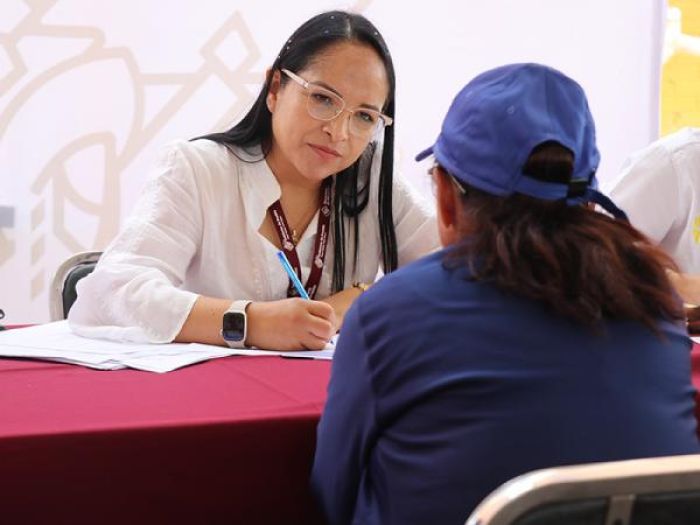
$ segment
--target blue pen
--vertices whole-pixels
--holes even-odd
[[[308,294],[291,265],[283,251],[278,251],[277,255],[284,269],[288,275],[293,285],[302,299],[311,300]]]

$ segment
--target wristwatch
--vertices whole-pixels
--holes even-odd
[[[239,300],[233,302],[228,309],[223,315],[222,322],[221,336],[230,348],[246,348],[245,342],[247,335],[247,321],[246,308],[251,301],[247,300]]]
[[[363,293],[369,289],[370,285],[362,282],[357,282],[357,281],[352,283],[352,287],[359,289],[362,293]]]

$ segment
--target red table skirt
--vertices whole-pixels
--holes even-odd
[[[44,523],[97,524],[313,524],[322,522],[309,491],[309,476],[315,444],[315,429],[322,409],[331,363],[273,357],[219,359],[163,375],[129,370],[104,373],[75,366],[8,359],[0,359],[0,521],[3,525]],[[695,345],[692,354],[693,384],[700,391],[700,345]],[[700,407],[695,410],[700,421]]]
[[[0,522],[4,524],[22,523],[121,524],[310,524],[322,522],[309,491],[309,477],[315,443],[315,430],[322,409],[330,368],[329,362],[285,359],[277,357],[233,358],[219,359],[163,375],[128,370],[110,372],[96,371],[74,366],[7,359],[0,362]]]
[[[695,409],[696,419],[698,422],[697,433],[700,439],[700,344],[694,343],[691,356],[692,382],[697,392],[696,395],[696,405]]]

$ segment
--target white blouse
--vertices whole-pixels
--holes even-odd
[[[700,128],[685,128],[652,143],[642,150],[635,153],[628,159],[610,192],[610,196],[617,205],[626,212],[632,224],[674,257],[682,271],[688,273],[700,273],[700,173]]]
[[[77,287],[78,297],[67,318],[73,331],[83,336],[124,341],[160,343],[172,341],[180,331],[198,295],[239,300],[268,301],[286,298],[288,278],[276,256],[277,248],[259,233],[269,206],[280,198],[281,192],[278,182],[265,161],[244,162],[224,146],[208,140],[176,142],[168,148],[158,163],[123,230],[106,249],[93,273],[81,280]],[[396,232],[399,267],[439,247],[434,211],[409,185],[395,175],[393,187],[393,215]],[[347,234],[345,283],[374,281],[381,266],[381,245],[378,222],[378,186],[380,157],[378,153],[372,161],[369,204],[359,216],[360,236],[357,267],[353,269],[354,236]],[[309,274],[317,224],[315,216],[297,245],[304,283]],[[331,236],[317,298],[330,296],[333,264],[333,240]]]

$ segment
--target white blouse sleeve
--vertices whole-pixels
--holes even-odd
[[[393,212],[393,218],[395,226],[399,267],[403,266],[440,248],[437,226],[434,207],[423,198],[412,185],[411,185],[395,173],[392,192]]]
[[[657,243],[662,243],[669,233],[678,217],[685,217],[679,190],[679,182],[671,156],[662,144],[656,144],[627,161],[619,177],[610,191],[610,197],[628,216],[631,224]]]
[[[81,335],[123,341],[159,343],[171,342],[179,332],[197,298],[197,294],[180,289],[190,262],[198,251],[202,236],[203,220],[195,172],[182,151],[183,147],[180,143],[169,147],[156,166],[153,175],[147,183],[124,229],[114,240],[103,254],[94,272],[80,281],[77,287],[78,297],[69,314],[69,322],[73,331]]]

